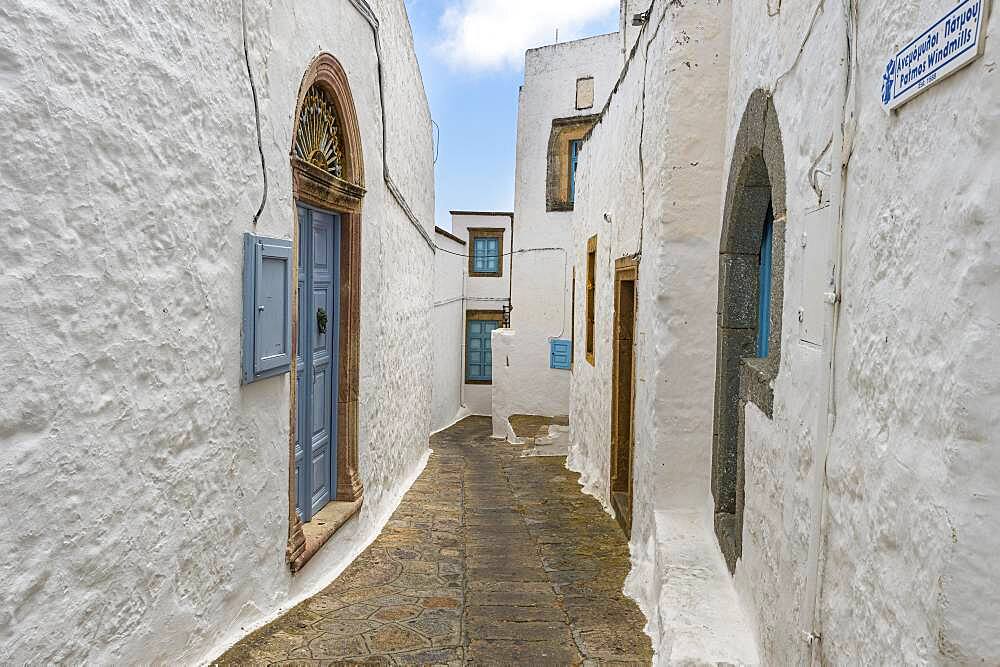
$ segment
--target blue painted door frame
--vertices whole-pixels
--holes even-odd
[[[297,356],[296,475],[296,504],[303,521],[308,521],[336,495],[337,435],[337,399],[339,367],[340,299],[339,294],[340,259],[340,219],[338,215],[300,204],[297,208],[299,229],[299,319]]]

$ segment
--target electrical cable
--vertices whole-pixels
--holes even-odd
[[[388,138],[386,118],[386,110],[381,46],[379,32],[379,22],[374,12],[365,0],[350,0],[351,4],[368,23],[372,31],[377,64],[377,70],[382,130],[382,150],[383,178],[390,193],[402,210],[411,224],[416,228],[432,252],[436,252],[437,247],[424,227],[413,212],[405,198],[392,179],[388,164]]]
[[[665,9],[660,14],[655,30],[645,45],[645,55],[643,67],[643,82],[641,104],[641,117],[638,152],[638,156],[640,175],[641,203],[641,213],[638,246],[637,252],[632,255],[633,260],[641,261],[642,256],[646,215],[646,203],[645,170],[643,145],[645,133],[646,97],[650,47],[657,38],[667,13]],[[654,0],[647,11],[647,20],[643,27],[644,32],[648,23],[648,17],[653,10]]]
[[[259,151],[263,181],[263,189],[261,202],[253,218],[253,226],[257,225],[267,202],[268,192],[268,178],[265,157],[262,145],[262,137],[258,96],[250,62],[247,35],[245,0],[241,0],[241,19],[243,46],[246,68],[252,94],[255,118],[258,151]]]
[[[527,248],[500,254],[498,257],[506,257],[536,251],[564,251],[564,248],[556,247],[541,247],[539,248]],[[467,258],[473,257],[474,256],[447,250],[435,245],[436,250],[448,254],[460,257]]]

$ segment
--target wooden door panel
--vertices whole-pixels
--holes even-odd
[[[612,398],[612,433],[610,469],[610,498],[616,518],[628,536],[631,532],[633,497],[634,413],[635,386],[634,375],[634,341],[636,318],[636,293],[637,265],[633,260],[626,259],[616,261],[614,294]]]
[[[337,281],[339,216],[300,205],[299,356],[297,415],[298,433],[296,440],[297,502],[304,521],[308,521],[333,498],[336,475],[336,408],[334,394],[338,365],[338,342]]]

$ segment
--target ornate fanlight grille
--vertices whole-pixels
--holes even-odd
[[[342,155],[340,131],[335,105],[325,91],[314,85],[309,90],[302,104],[294,146],[296,157],[338,177],[342,176]]]

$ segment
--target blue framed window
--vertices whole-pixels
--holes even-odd
[[[470,234],[469,276],[501,277],[503,272],[502,258],[503,254],[503,229],[493,229],[471,228]]]
[[[583,141],[581,140],[574,140],[570,142],[570,172],[569,203],[575,203],[575,184],[578,162],[579,152],[582,147]]]
[[[769,207],[765,223],[760,251],[759,271],[758,310],[758,320],[756,346],[756,357],[765,358],[769,355],[769,340],[771,329],[770,316],[771,308],[773,261],[773,213]]]
[[[466,329],[466,383],[488,384],[492,382],[492,331],[502,327],[502,313],[479,311],[481,312],[470,311],[467,316]]]

